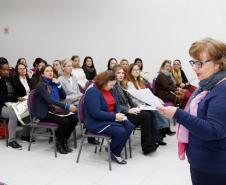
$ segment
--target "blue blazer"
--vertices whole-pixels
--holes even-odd
[[[87,129],[94,132],[98,132],[105,128],[105,127],[109,125],[114,125],[121,126],[123,125],[115,121],[115,114],[119,112],[120,111],[118,102],[115,96],[115,94],[112,90],[112,95],[114,96],[116,104],[115,107],[114,112],[109,112],[109,109],[107,103],[104,98],[104,97],[99,89],[95,86],[91,87],[93,88],[88,89],[85,95],[84,100],[84,108],[85,120],[85,124]]]
[[[45,118],[48,112],[49,106],[50,105],[52,104],[60,107],[63,109],[65,109],[65,105],[67,104],[57,101],[53,100],[51,97],[49,92],[48,91],[48,84],[44,82],[40,82],[36,87],[37,97],[36,101],[33,104],[32,109],[32,113],[36,118],[41,119]],[[66,97],[66,95],[64,89],[62,87],[58,88],[58,89],[61,101],[62,99],[63,101]]]
[[[178,122],[185,126],[189,131],[189,142],[186,149],[188,160],[192,168],[202,172],[222,174],[226,174],[226,92],[226,81],[223,81],[215,86],[199,104],[197,112],[197,117],[193,116],[186,112],[178,108],[174,116]]]

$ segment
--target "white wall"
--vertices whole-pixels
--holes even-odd
[[[144,62],[144,68],[151,73],[151,77],[154,77],[164,59],[173,59],[178,58],[182,60],[184,69],[190,79],[193,74],[187,61],[189,60],[188,49],[193,41],[208,36],[222,40],[226,40],[226,1],[216,0],[114,0],[18,0],[0,0],[0,56],[4,56],[14,65],[18,57],[26,57],[31,65],[36,57],[42,57],[51,63],[53,59],[70,57],[72,55],[76,54],[80,55],[82,59],[87,55],[93,56],[97,71],[105,70],[107,61],[111,57],[116,57],[117,59],[128,58],[131,63],[135,57],[141,57]],[[9,27],[9,34],[3,34],[4,27]]]

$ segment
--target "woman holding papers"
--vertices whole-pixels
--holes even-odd
[[[134,125],[141,125],[141,143],[143,154],[146,155],[152,152],[156,151],[156,150],[158,146],[155,141],[154,134],[155,129],[154,122],[154,114],[153,112],[141,110],[141,109],[136,107],[138,106],[132,101],[132,97],[124,90],[125,88],[124,83],[123,85],[125,74],[123,69],[121,65],[118,65],[114,66],[113,71],[115,73],[117,81],[116,85],[114,87],[117,97],[118,98],[121,110]]]
[[[207,38],[194,42],[190,48],[189,53],[192,58],[190,63],[198,78],[200,80],[198,89],[193,93],[184,111],[180,109],[172,106],[159,108],[160,113],[169,118],[174,117],[180,124],[178,128],[179,155],[180,159],[185,159],[185,152],[186,152],[190,166],[191,177],[193,185],[226,185],[226,105],[226,44],[220,41],[209,38]]]
[[[144,89],[145,87],[144,82],[141,78],[140,74],[140,70],[139,66],[135,64],[131,64],[129,69],[127,77],[129,81],[128,80],[127,87],[128,85],[128,90],[135,90]],[[169,126],[168,120],[164,117],[160,115],[157,111],[153,111],[155,115],[155,126],[158,131],[157,133],[161,132],[160,133],[162,134],[156,134],[158,135],[158,139],[156,138],[157,141],[159,141],[159,144],[164,145],[167,143],[162,142],[162,138],[165,137],[165,129],[167,129],[167,133],[168,135],[172,135],[174,133],[170,131]],[[145,107],[145,103],[139,99],[138,99],[134,97],[133,100],[134,103],[140,107]]]
[[[116,82],[116,77],[113,72],[108,70],[104,72],[97,75],[94,80],[95,85],[87,90],[85,96],[84,100],[85,120],[86,128],[90,131],[101,134],[105,134],[111,136],[110,148],[111,152],[111,159],[120,164],[126,164],[127,162],[121,157],[121,153],[124,147],[134,128],[133,124],[128,121],[123,113],[120,112],[120,108],[116,99],[115,94],[112,89]]]

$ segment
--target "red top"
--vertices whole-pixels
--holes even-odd
[[[108,106],[110,112],[114,112],[115,104],[115,100],[110,91],[103,89],[101,89],[101,91],[103,95]]]

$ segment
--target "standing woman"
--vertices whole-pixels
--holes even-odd
[[[185,151],[187,155],[190,166],[191,176],[193,185],[226,185],[226,121],[225,117],[226,113],[226,44],[220,41],[209,38],[206,38],[195,42],[190,47],[189,53],[192,58],[190,63],[198,78],[200,80],[198,89],[193,93],[184,111],[175,107],[164,107],[159,109],[160,113],[169,118],[174,117],[180,124],[178,132],[179,152],[181,159],[184,159]],[[181,135],[181,131],[186,131],[185,135]],[[185,137],[182,141],[180,136]]]
[[[88,56],[86,56],[83,63],[82,67],[85,73],[87,80],[93,80],[97,73],[96,72],[96,71],[93,61],[92,57]]]
[[[112,160],[120,164],[126,164],[127,162],[121,157],[121,153],[127,141],[131,134],[134,127],[132,123],[127,120],[124,114],[120,113],[120,108],[117,102],[115,95],[111,90],[116,82],[116,78],[115,74],[111,71],[106,71],[101,73],[95,77],[94,82],[95,80],[95,85],[89,89],[87,91],[85,95],[84,102],[85,117],[86,121],[86,126],[87,130],[98,133],[105,134],[111,136],[111,140],[110,147]]]
[[[59,115],[55,113],[54,112],[54,106],[56,106],[62,109],[62,110],[66,110],[72,112],[76,112],[76,107],[73,105],[69,103],[64,103],[60,101],[63,100],[67,97],[66,96],[65,92],[61,85],[56,78],[53,78],[53,67],[50,65],[45,65],[41,70],[42,79],[38,84],[36,88],[37,94],[37,102],[35,102],[33,108],[32,107],[32,112],[35,116],[37,118],[44,122],[53,122],[59,125],[58,129],[56,130],[57,146],[57,151],[62,154],[66,154],[73,151],[72,150],[72,149],[68,147],[68,139],[70,138],[71,134],[75,128],[76,125],[78,120],[75,114],[63,115]]]

